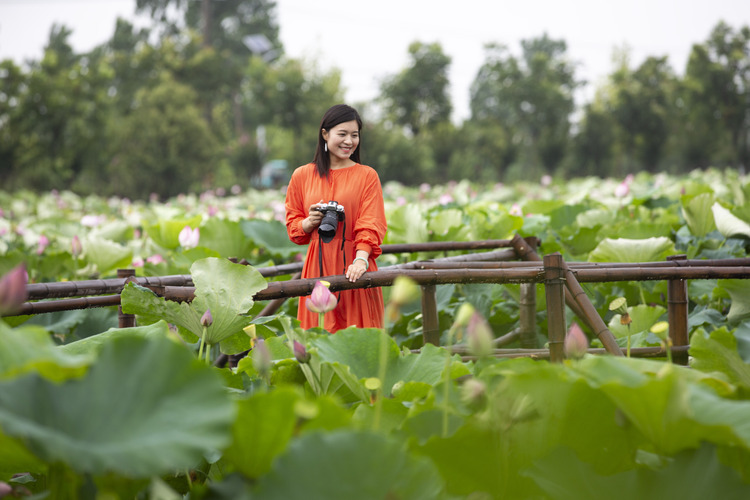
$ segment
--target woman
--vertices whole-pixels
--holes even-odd
[[[371,167],[360,164],[360,136],[362,121],[356,109],[340,103],[330,108],[323,117],[319,130],[317,147],[312,163],[297,168],[292,175],[286,195],[286,225],[290,240],[300,245],[309,244],[302,273],[302,278],[315,278],[343,273],[349,281],[354,282],[363,276],[365,272],[378,270],[375,260],[382,252],[381,245],[387,229],[382,192],[379,176]],[[332,311],[325,314],[324,328],[331,333],[349,326],[382,328],[384,304],[381,288],[344,290],[338,293],[338,306]],[[305,304],[307,297],[300,297],[298,315],[302,328],[307,329],[318,325],[318,315],[308,310]],[[338,221],[335,232],[322,236],[318,230],[325,215]],[[343,207],[343,217],[336,211],[332,201]],[[320,203],[325,203],[330,210],[320,210]]]

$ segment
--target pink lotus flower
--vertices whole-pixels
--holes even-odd
[[[36,252],[37,255],[41,255],[49,244],[49,240],[46,236],[42,235],[40,235],[38,242],[38,246]]]
[[[132,260],[131,265],[132,267],[136,268],[143,267],[144,265],[144,260],[140,257],[136,257]]]
[[[189,249],[197,247],[200,239],[200,235],[199,228],[192,229],[190,226],[185,226],[179,234],[178,239],[181,246],[185,249]]]
[[[5,314],[14,313],[18,311],[20,307],[27,299],[26,284],[29,281],[24,262],[15,267],[0,279],[0,315]]]
[[[156,254],[151,256],[146,259],[146,262],[156,265],[157,265],[166,261],[165,260],[160,254]]]
[[[77,258],[82,252],[82,244],[78,235],[74,235],[71,242],[71,252],[74,258]]]
[[[615,189],[614,193],[616,197],[621,198],[622,198],[628,195],[630,190],[629,185],[627,182],[624,181],[618,185]]]
[[[330,292],[324,281],[319,281],[315,283],[312,293],[305,303],[307,309],[318,314],[329,312],[335,308],[337,304],[337,299],[334,294]]]
[[[577,323],[572,323],[567,333],[564,343],[564,349],[567,357],[569,358],[578,359],[583,357],[586,353],[588,349],[588,340],[585,334],[581,328]]]
[[[451,195],[446,193],[447,194],[443,194],[439,197],[438,201],[440,205],[445,205],[450,203],[454,201],[454,199]]]
[[[88,227],[94,227],[98,226],[104,222],[106,218],[104,215],[84,215],[81,220],[81,225]]]
[[[511,207],[509,211],[510,216],[511,215],[523,217],[523,212],[519,204],[518,203],[514,203]]]
[[[550,175],[546,174],[542,176],[540,181],[541,185],[545,187],[549,186],[552,182],[552,178]]]

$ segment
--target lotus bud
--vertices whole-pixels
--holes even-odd
[[[306,307],[312,312],[317,313],[325,313],[334,309],[337,304],[337,299],[333,293],[332,294],[324,281],[319,281],[315,283],[312,293],[305,302]]]
[[[473,305],[465,301],[459,308],[455,320],[455,326],[465,326],[469,324],[469,322],[475,311],[475,309]]]
[[[71,242],[71,252],[74,258],[77,258],[82,252],[82,244],[78,235],[74,235]]]
[[[622,198],[628,195],[630,191],[629,185],[628,183],[623,181],[623,182],[618,185],[615,189],[614,193],[616,197],[621,198]]]
[[[25,267],[25,263],[21,263],[0,279],[0,315],[14,313],[18,311],[27,298],[26,285],[28,280],[28,276]]]
[[[474,311],[466,328],[467,342],[469,350],[474,356],[482,357],[491,355],[493,351],[493,334],[490,326],[480,313]]]
[[[213,322],[213,318],[210,309],[207,309],[202,316],[200,320],[201,325],[204,327],[209,327],[211,326]]]
[[[577,359],[582,358],[586,353],[588,349],[588,340],[585,334],[581,328],[577,323],[572,323],[567,333],[564,343],[564,348],[567,358]]]
[[[46,236],[42,235],[40,235],[38,242],[38,246],[36,251],[37,255],[41,255],[49,244],[49,240]]]
[[[480,404],[485,400],[487,388],[484,382],[475,378],[469,378],[462,384],[460,397],[463,402],[468,405],[473,406]]]
[[[11,485],[5,482],[1,481],[0,482],[0,498],[1,498],[12,495],[13,491],[13,489]]]
[[[417,299],[421,296],[421,291],[419,285],[412,279],[406,276],[400,275],[395,278],[391,291],[390,302],[397,306],[403,306]]]
[[[306,350],[305,346],[299,342],[295,340],[293,346],[294,355],[297,361],[302,364],[305,364],[309,362],[311,357],[310,353]]]
[[[271,358],[271,354],[268,348],[265,344],[265,339],[259,338],[255,343],[252,353],[253,365],[258,373],[262,376],[267,376],[270,371],[272,359]]]

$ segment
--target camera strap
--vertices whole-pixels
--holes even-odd
[[[341,248],[343,255],[343,274],[347,273],[346,272],[346,263],[347,263],[345,247],[346,217],[343,221],[342,234],[342,239]],[[323,257],[322,259],[323,251],[323,242],[320,237],[318,238],[319,244],[319,269],[320,277],[325,276],[323,265]]]

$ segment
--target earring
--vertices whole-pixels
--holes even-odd
[[[328,148],[327,143],[328,142],[324,143],[324,151],[327,152],[328,152]]]

